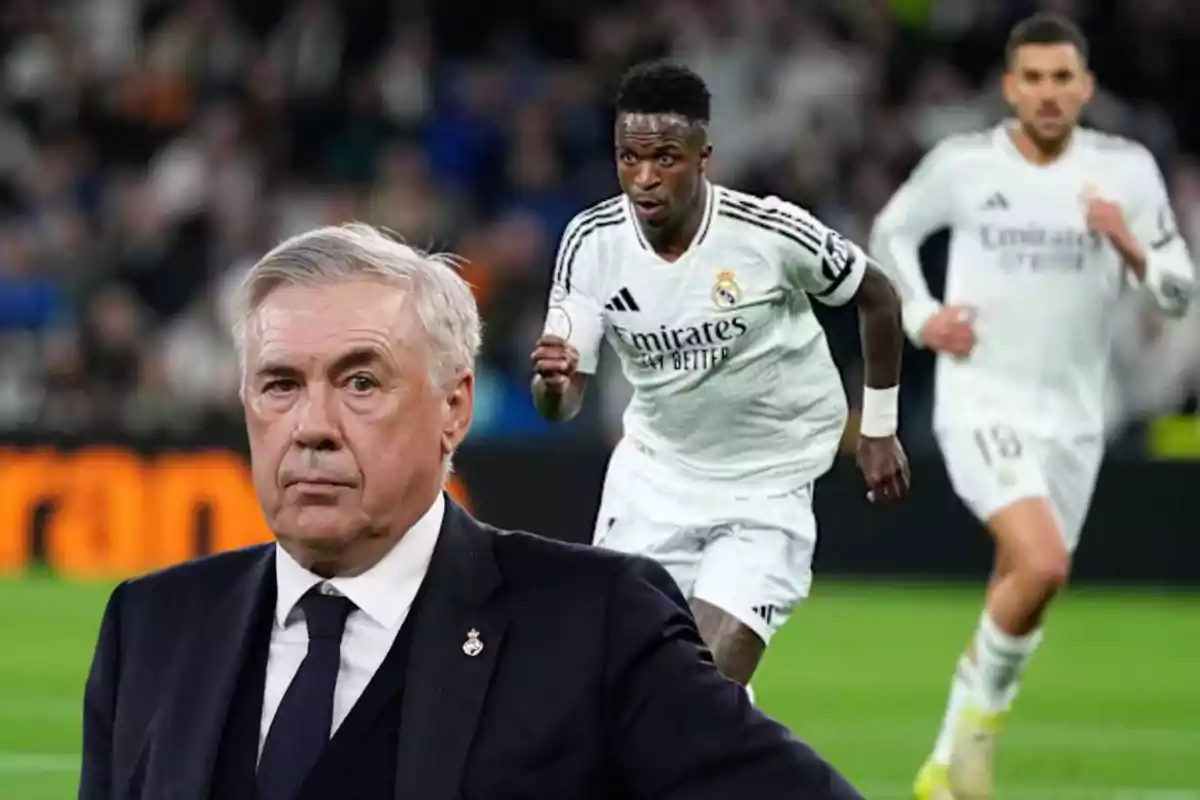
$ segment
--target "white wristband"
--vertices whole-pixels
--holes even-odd
[[[864,387],[862,409],[860,421],[860,435],[871,438],[883,438],[895,435],[898,429],[898,385],[883,389]]]

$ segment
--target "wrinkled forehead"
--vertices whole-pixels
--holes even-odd
[[[679,114],[669,113],[622,113],[616,121],[617,140],[621,142],[640,143],[666,140],[689,141],[704,131],[704,125]]]
[[[247,320],[246,339],[247,355],[251,361],[286,359],[315,365],[338,358],[348,347],[366,347],[397,358],[414,348],[419,329],[407,287],[375,281],[352,281],[321,285],[294,284],[277,287],[265,296]]]

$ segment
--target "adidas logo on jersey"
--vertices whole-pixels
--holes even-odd
[[[618,293],[611,298],[609,302],[605,305],[605,309],[612,311],[631,312],[636,312],[641,310],[628,288],[622,288]]]
[[[997,192],[989,196],[982,206],[983,210],[1000,209],[1008,209],[1009,205],[1005,196],[1001,192]]]
[[[771,624],[775,615],[776,609],[773,605],[761,605],[759,606],[753,606],[751,610],[765,622],[769,625]]]

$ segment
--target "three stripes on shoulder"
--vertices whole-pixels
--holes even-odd
[[[798,245],[820,264],[822,273],[829,284],[816,294],[821,297],[833,294],[852,273],[856,256],[839,235],[810,216],[792,213],[783,208],[770,206],[751,196],[733,193],[727,190],[722,193],[718,207],[718,215],[779,235]]]
[[[830,284],[819,294],[824,295],[833,293],[851,273],[852,259],[837,234],[810,217],[765,204],[758,198],[722,188],[718,190],[716,206],[718,216],[743,223],[788,239],[821,263],[823,273]],[[569,292],[572,288],[573,270],[579,251],[585,241],[601,229],[623,224],[628,218],[621,194],[602,202],[579,214],[569,225],[556,258],[553,282]],[[635,311],[639,308],[627,289],[623,289],[605,305],[610,310]]]
[[[559,249],[553,275],[554,285],[561,285],[566,291],[570,292],[575,260],[584,241],[598,230],[621,224],[625,218],[625,210],[622,204],[623,196],[619,195],[602,202],[579,214],[571,223]]]

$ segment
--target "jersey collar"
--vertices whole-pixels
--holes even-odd
[[[999,148],[1004,152],[1021,163],[1032,168],[1043,169],[1052,168],[1067,162],[1074,156],[1079,143],[1080,131],[1077,126],[1073,132],[1066,148],[1057,159],[1047,164],[1040,165],[1030,161],[1019,151],[1011,135],[1012,128],[1020,123],[1014,118],[1007,118],[996,126],[994,140]]]

